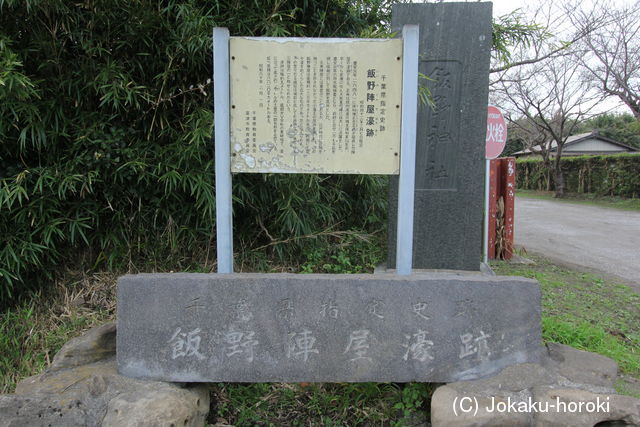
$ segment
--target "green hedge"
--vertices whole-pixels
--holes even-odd
[[[566,157],[561,160],[561,165],[564,176],[567,192],[576,193],[592,193],[603,196],[615,196],[633,198],[640,197],[640,154],[619,154],[613,155]],[[518,189],[535,190],[546,190],[545,168],[541,159],[517,159],[517,185]],[[553,173],[550,173],[551,187],[553,189]]]

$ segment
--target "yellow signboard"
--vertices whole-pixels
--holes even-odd
[[[232,37],[230,41],[230,117],[231,171],[235,173],[332,173],[355,174],[398,174],[399,168],[402,76],[402,39],[344,39],[254,38]]]

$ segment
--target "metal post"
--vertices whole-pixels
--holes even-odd
[[[488,252],[489,230],[489,209],[490,187],[490,159],[486,159],[485,176],[485,202],[484,211],[483,244],[483,261],[486,265],[488,262]]]
[[[415,25],[404,25],[402,30],[403,44],[403,70],[402,93],[401,140],[400,167],[398,201],[397,236],[396,267],[398,275],[410,275],[412,270],[413,236],[414,206],[416,134],[418,83],[419,27]]]
[[[227,28],[213,28],[213,76],[214,98],[215,177],[216,191],[216,232],[218,273],[233,273],[232,200],[232,184],[230,160],[229,111],[230,107],[229,92],[229,42],[230,36]]]

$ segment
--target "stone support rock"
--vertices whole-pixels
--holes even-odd
[[[439,387],[432,397],[431,408],[432,426],[538,426],[542,427],[561,426],[586,426],[591,427],[603,422],[608,422],[612,425],[640,425],[640,399],[615,394],[613,387],[617,374],[617,364],[604,356],[549,342],[541,364],[525,363],[508,367],[493,377],[472,381],[460,381]]]
[[[115,353],[115,323],[95,327],[83,335],[68,342],[55,357],[53,363],[45,373],[24,379],[17,385],[16,394],[0,396],[0,427],[11,426],[154,426],[203,426],[209,410],[209,391],[206,385],[198,384],[186,387],[181,384],[134,379],[119,375],[116,368]]]

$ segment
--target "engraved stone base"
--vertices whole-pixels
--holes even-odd
[[[489,376],[512,364],[538,361],[541,347],[540,314],[540,288],[536,281],[522,278],[461,275],[450,273],[425,273],[402,277],[388,274],[350,275],[234,274],[229,275],[177,273],[128,275],[120,278],[118,284],[118,315],[117,356],[119,372],[128,376],[182,382],[388,382],[449,382]]]

